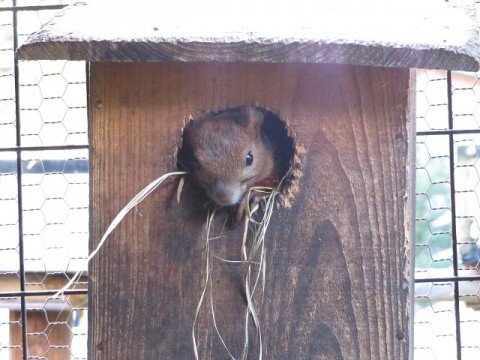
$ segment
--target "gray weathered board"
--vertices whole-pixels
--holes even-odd
[[[303,176],[292,208],[275,211],[266,238],[267,258],[265,292],[259,291],[254,299],[262,328],[265,359],[386,360],[408,359],[408,242],[406,234],[407,188],[409,70],[320,64],[132,63],[92,63],[90,105],[91,111],[92,247],[96,244],[115,215],[138,191],[160,175],[176,169],[175,149],[179,142],[182,125],[191,113],[254,103],[274,110],[290,124],[291,132],[306,151],[301,158]],[[193,359],[191,329],[205,277],[205,231],[206,211],[197,193],[187,186],[179,204],[175,200],[176,184],[170,181],[158,189],[122,222],[93,260],[90,270],[90,359]],[[244,265],[213,263],[213,297],[218,328],[234,357],[239,358],[243,346],[245,299],[243,283]],[[227,359],[228,355],[215,334],[207,300],[201,309],[198,321],[199,350],[201,359]],[[212,250],[220,257],[240,259],[242,226],[233,230],[223,230],[223,236],[212,243]],[[254,327],[250,322],[250,359],[257,359],[258,349]],[[220,214],[211,236],[219,235],[222,222]]]
[[[315,2],[300,0],[287,3],[249,0],[233,5],[229,2],[209,1],[172,1],[168,2],[146,1],[132,2],[93,1],[87,4],[81,3],[68,7],[27,40],[17,53],[20,59],[59,59],[101,61],[171,61],[190,62],[217,61],[333,63],[389,67],[428,68],[475,71],[479,69],[480,45],[477,17],[473,8],[453,6],[442,1],[414,2],[407,1]]]

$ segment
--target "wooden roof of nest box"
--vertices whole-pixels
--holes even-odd
[[[75,4],[65,8],[26,41],[17,52],[18,58],[25,60],[42,59],[55,60],[60,59],[98,61],[209,62],[291,62],[348,64],[387,67],[430,68],[473,71],[479,70],[480,42],[476,12],[472,7],[453,6],[449,3],[435,2],[349,2],[315,5],[304,0],[289,3],[244,1],[235,5],[212,1],[177,1],[157,3],[143,0],[134,4],[108,1]]]

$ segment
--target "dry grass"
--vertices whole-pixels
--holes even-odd
[[[96,248],[90,253],[87,259],[87,264],[100,250],[106,241],[111,232],[114,230],[130,210],[134,208],[148,196],[152,192],[167,179],[174,176],[185,175],[187,172],[180,171],[178,172],[173,172],[165,174],[151,182],[134,197],[130,201],[117,215],[108,227]],[[58,298],[64,296],[64,292],[74,285],[83,273],[83,270],[79,270],[66,285],[53,296],[53,298]]]
[[[263,360],[263,344],[261,324],[256,312],[253,299],[261,282],[263,292],[265,285],[266,260],[265,237],[275,204],[275,197],[279,194],[278,189],[266,187],[252,187],[246,197],[244,227],[244,231],[241,249],[240,260],[229,260],[221,258],[212,252],[210,248],[210,242],[215,238],[211,238],[211,227],[215,214],[215,210],[208,214],[206,225],[206,243],[205,247],[206,255],[205,281],[195,313],[192,329],[192,335],[195,357],[198,360],[199,358],[196,330],[197,321],[201,307],[206,299],[207,289],[210,296],[210,310],[215,331],[223,346],[231,359],[236,359],[225,342],[217,326],[213,301],[215,291],[212,279],[212,263],[214,259],[228,263],[241,263],[246,265],[244,283],[247,305],[245,311],[244,333],[245,337],[241,360],[247,359],[249,347],[249,325],[251,317],[255,326],[259,343],[258,359]],[[250,209],[249,200],[253,193],[262,200],[254,202],[254,206]],[[253,219],[263,201],[264,207],[260,220]],[[253,229],[252,236],[249,240],[249,229]]]

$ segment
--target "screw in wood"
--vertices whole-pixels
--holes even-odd
[[[96,100],[94,103],[94,107],[97,109],[99,109],[103,108],[103,102],[100,100]]]

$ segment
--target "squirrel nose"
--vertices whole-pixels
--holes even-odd
[[[213,199],[218,205],[223,206],[231,205],[235,204],[239,202],[241,196],[241,192],[239,187],[226,185],[221,183],[216,185],[212,195]]]
[[[216,197],[219,202],[223,204],[228,204],[233,195],[234,194],[230,191],[219,191],[216,193]]]

